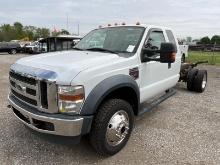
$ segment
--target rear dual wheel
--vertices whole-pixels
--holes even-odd
[[[205,70],[199,70],[194,68],[190,71],[189,72],[187,76],[187,89],[191,91],[194,91],[202,93],[205,89],[207,84],[207,71]]]
[[[205,70],[199,70],[194,80],[194,91],[202,93],[205,89],[207,84],[207,71]]]

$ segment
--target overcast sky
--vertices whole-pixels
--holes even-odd
[[[130,24],[138,21],[142,23],[167,26],[173,28],[177,35],[180,37],[192,36],[194,38],[198,38],[202,36],[211,36],[214,34],[220,35],[220,0],[145,0],[37,0],[30,0],[26,1],[22,0],[0,0],[0,24],[7,23],[11,23],[18,21],[25,25],[31,25],[53,29],[55,27],[58,29],[65,28],[66,30],[67,14],[69,18],[69,31],[73,33],[77,33],[77,24],[80,23],[80,33],[84,34],[100,25],[107,25],[108,23],[112,23],[119,22],[117,23],[125,22]]]

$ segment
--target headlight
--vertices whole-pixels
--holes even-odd
[[[79,114],[80,112],[81,107],[84,101],[84,90],[83,86],[58,86],[58,90],[59,108],[59,112],[64,113],[75,114]]]

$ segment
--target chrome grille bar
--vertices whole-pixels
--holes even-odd
[[[32,89],[36,90],[36,85],[31,85],[27,83],[20,81],[14,78],[10,77],[9,79],[14,82],[17,83],[21,84],[21,85],[26,87]]]
[[[24,92],[20,90],[19,90],[13,86],[11,85],[9,86],[15,91],[21,95],[25,95],[24,96],[32,99],[37,101],[37,97],[29,94],[28,93],[24,91]]]

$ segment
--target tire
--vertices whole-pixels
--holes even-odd
[[[199,70],[193,81],[194,91],[201,93],[204,92],[205,89],[207,84],[207,71],[205,70]]]
[[[192,69],[188,72],[187,79],[187,88],[189,91],[193,91],[194,89],[193,82],[194,84],[194,79],[198,72],[198,69],[192,68],[194,69]]]
[[[185,63],[185,54],[182,54],[181,62],[184,63]]]
[[[130,104],[127,102],[123,100],[119,99],[112,99],[105,101],[103,105],[98,109],[98,113],[95,116],[92,126],[91,131],[89,136],[91,144],[98,154],[106,156],[113,155],[120,151],[126,144],[129,138],[133,128],[134,117],[133,110]],[[116,130],[118,131],[118,135],[116,135]],[[123,119],[128,119],[126,120],[121,120]]]
[[[10,54],[15,55],[17,52],[17,50],[15,49],[11,49],[10,52]]]

